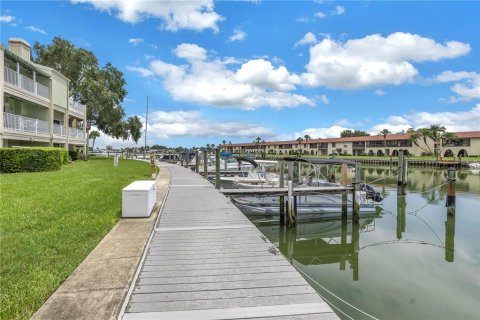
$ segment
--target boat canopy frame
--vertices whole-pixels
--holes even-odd
[[[339,165],[346,164],[354,167],[359,165],[360,163],[355,161],[342,159],[313,159],[297,157],[286,157],[282,160],[289,162],[302,162],[309,163],[313,165]]]
[[[245,162],[249,163],[255,168],[259,167],[258,166],[258,164],[254,159],[247,157],[236,157],[237,162],[240,164],[241,162]]]

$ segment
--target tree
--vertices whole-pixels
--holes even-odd
[[[100,132],[99,132],[95,130],[94,130],[89,133],[89,139],[90,139],[94,140],[92,142],[92,151],[94,150],[94,146],[96,138],[100,137]]]
[[[366,136],[370,136],[369,132],[358,130],[351,131],[353,130],[345,129],[347,130],[343,130],[340,134],[341,137],[349,137]]]
[[[409,140],[412,142],[426,153],[431,155],[434,154],[437,160],[449,141],[454,141],[459,138],[452,133],[447,132],[445,126],[435,125],[430,125],[429,127],[406,131],[410,134]],[[433,141],[433,151],[428,142],[429,139]],[[420,145],[419,141],[423,141],[423,145]]]
[[[304,136],[305,141],[311,140],[311,136],[307,134]]]
[[[108,62],[103,67],[99,66],[98,60],[93,52],[77,47],[69,41],[60,37],[54,37],[50,45],[45,45],[35,42],[33,49],[35,57],[34,62],[51,67],[70,79],[69,96],[87,106],[87,128],[95,126],[101,131],[108,135],[118,138],[128,139],[130,136],[136,143],[141,136],[141,129],[138,125],[138,118],[124,120],[125,112],[122,103],[127,93],[125,89],[126,82],[121,71]]]
[[[298,142],[299,146],[300,146],[303,141],[303,138],[302,137],[298,137],[296,140]],[[298,151],[298,154],[301,154],[302,152],[301,146]]]
[[[384,141],[384,150],[385,150],[384,154],[385,156],[387,155],[386,146],[386,136],[392,133],[387,129],[383,129],[379,134],[379,135],[383,135]]]
[[[254,142],[256,146],[257,152],[259,152],[259,147],[260,143],[264,140],[260,137],[258,137],[252,142]]]
[[[225,145],[226,145],[227,141],[226,140],[222,140],[222,144]]]

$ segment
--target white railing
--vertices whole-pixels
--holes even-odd
[[[85,110],[84,105],[83,105],[80,103],[71,99],[69,101],[70,106],[70,110],[74,111],[83,115]]]
[[[5,66],[4,69],[4,78],[6,82],[16,86],[18,85],[17,75],[16,71]]]
[[[59,136],[65,136],[65,129],[63,125],[58,124],[54,123],[53,126],[53,134]]]
[[[29,132],[40,133],[48,134],[48,122],[42,120],[31,118],[21,116],[13,114],[8,113],[4,113],[4,129],[11,129],[19,131]]]
[[[49,88],[46,86],[42,84],[37,82],[36,84],[37,86],[37,95],[41,96],[45,98],[50,99],[49,94]]]
[[[49,88],[43,84],[39,83],[28,77],[24,75],[20,74],[20,75],[14,70],[5,66],[4,67],[4,77],[6,82],[13,85],[21,88],[34,94],[45,98],[50,99],[49,94]]]
[[[20,84],[21,82],[21,88],[30,92],[35,93],[35,82],[31,79],[21,74],[20,75],[20,80],[21,78]]]
[[[80,129],[69,127],[69,137],[71,138],[84,139],[84,133],[82,129]]]

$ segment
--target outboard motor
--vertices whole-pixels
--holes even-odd
[[[366,195],[367,199],[370,199],[374,201],[375,202],[380,202],[384,199],[383,198],[380,193],[381,192],[374,191],[376,190],[372,187],[362,182],[360,185],[360,190],[366,192]]]

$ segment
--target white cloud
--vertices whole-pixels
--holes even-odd
[[[294,47],[300,46],[303,45],[313,44],[317,42],[317,39],[315,35],[311,32],[307,32],[299,41],[295,43]]]
[[[206,29],[211,29],[218,32],[218,27],[217,23],[224,18],[215,12],[213,0],[179,1],[160,1],[138,0],[107,0],[103,1],[93,0],[72,0],[72,3],[88,3],[94,6],[95,9],[116,15],[122,21],[130,23],[137,23],[149,18],[156,18],[161,19],[163,23],[162,28],[171,31],[177,31],[181,29],[188,29],[200,31]]]
[[[321,19],[327,16],[325,13],[321,12],[316,12],[314,15],[315,17]]]
[[[326,95],[324,95],[324,94],[320,96],[319,99],[321,102],[322,103],[326,105],[330,104],[329,103],[329,100]]]
[[[154,73],[150,70],[142,67],[138,67],[126,66],[126,69],[129,71],[140,73],[143,77],[149,77],[154,75]]]
[[[345,13],[345,9],[344,7],[339,5],[340,6],[336,6],[334,10],[330,13],[333,15],[343,15]]]
[[[238,28],[235,28],[233,32],[233,35],[229,37],[229,42],[239,41],[242,42],[246,39],[247,35],[247,33]]]
[[[470,45],[455,41],[449,41],[444,44],[438,43],[431,39],[408,33],[397,32],[385,37],[378,34],[369,35],[363,38],[350,40],[344,43],[339,42],[326,38],[310,48],[310,61],[306,67],[308,72],[302,75],[305,84],[312,86],[326,86],[331,88],[348,89],[360,89],[378,85],[398,85],[412,80],[418,74],[418,70],[413,66],[411,62],[435,61],[454,58],[464,55],[470,51]]]
[[[273,137],[273,132],[267,128],[254,123],[248,123],[224,121],[216,121],[203,118],[198,111],[175,111],[169,112],[159,111],[155,111],[149,114],[149,120],[148,129],[149,133],[160,139],[164,139],[181,136],[204,137],[226,137],[249,138],[253,138],[257,136],[268,137]]]
[[[15,17],[10,15],[1,15],[0,18],[0,22],[11,23],[13,23],[15,19]]]
[[[446,127],[448,131],[456,132],[459,131],[476,131],[480,130],[480,104],[476,104],[471,110],[452,112],[419,112],[406,114],[398,116],[391,116],[386,119],[386,122],[375,125],[368,131],[375,134],[386,128],[393,132],[397,132],[411,128],[416,128],[427,127],[433,124],[438,124]]]
[[[223,107],[236,107],[248,110],[252,110],[264,106],[275,108],[296,107],[302,105],[315,105],[314,101],[304,96],[290,93],[301,80],[299,76],[291,73],[283,66],[276,68],[270,62],[263,59],[250,60],[242,64],[237,69],[231,69],[236,65],[225,63],[223,59],[208,58],[206,50],[194,44],[182,43],[173,51],[177,56],[187,60],[188,65],[178,65],[170,64],[160,60],[151,61],[148,70],[163,79],[165,87],[176,100],[187,101]],[[138,68],[130,70],[138,72],[149,77],[150,73]]]
[[[144,41],[144,39],[142,38],[131,38],[127,41],[134,46],[136,46]]]
[[[446,101],[452,103],[460,102],[464,102],[476,99],[480,99],[480,74],[475,72],[469,72],[463,71],[457,72],[449,71],[445,71],[435,77],[433,81],[440,82],[456,82],[450,89],[458,96],[451,96],[447,99],[441,99],[441,101]]]
[[[44,30],[33,26],[29,26],[24,28],[33,32],[41,33],[41,34],[45,35],[48,33]]]
[[[374,91],[374,94],[378,96],[382,96],[386,95],[386,92],[385,91],[381,89],[378,89]]]
[[[308,128],[294,134],[295,138],[300,136],[302,137],[308,134],[308,135],[312,137],[312,139],[325,138],[337,138],[339,137],[341,132],[350,129],[345,127],[337,125],[334,125],[330,127],[310,128]]]
[[[301,23],[306,23],[304,24],[310,23],[315,21],[315,19],[311,19],[310,17],[306,16],[301,16],[303,17],[299,17],[295,19],[295,21]]]

